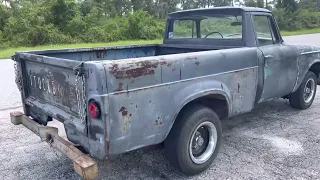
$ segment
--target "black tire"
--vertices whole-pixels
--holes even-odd
[[[177,119],[164,143],[164,148],[165,154],[167,158],[173,165],[176,168],[184,174],[188,176],[192,176],[200,173],[208,169],[216,157],[220,148],[221,142],[221,134],[222,130],[221,127],[221,123],[217,114],[209,108],[201,105],[193,105],[184,110],[182,115]],[[205,122],[214,125],[216,129],[217,139],[215,145],[214,151],[208,160],[201,164],[197,164],[192,160],[189,149],[189,144],[192,136],[198,126]]]
[[[297,109],[301,109],[301,110],[309,108],[312,104],[314,100],[316,94],[317,88],[317,82],[318,80],[316,76],[313,72],[309,71],[305,76],[305,77],[297,91],[289,95],[289,101],[292,107]],[[311,81],[310,80],[315,82],[315,85],[313,89],[310,89],[314,91],[313,92],[311,100],[307,101],[306,101],[304,97],[305,89],[307,82]]]

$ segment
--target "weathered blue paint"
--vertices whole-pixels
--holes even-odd
[[[21,80],[22,90],[22,97],[25,113],[43,122],[47,121],[48,117],[54,118],[64,123],[69,140],[81,146],[94,157],[101,159],[114,155],[162,142],[166,138],[182,108],[189,103],[199,98],[210,96],[225,102],[227,111],[226,116],[230,117],[251,111],[257,103],[266,101],[273,98],[283,97],[295,91],[300,85],[306,73],[313,67],[316,73],[320,73],[320,67],[311,66],[320,62],[320,48],[307,46],[289,45],[283,43],[281,37],[277,44],[259,47],[254,32],[251,19],[252,8],[226,8],[228,12],[234,13],[239,12],[243,14],[244,30],[244,39],[235,41],[193,39],[193,40],[165,40],[163,45],[148,45],[56,50],[17,53],[14,57],[22,71],[18,76]],[[86,123],[81,123],[77,107],[72,96],[74,88],[81,88],[75,82],[77,72],[81,72],[85,80],[86,105],[90,100],[95,100],[100,106],[102,111],[101,119],[96,120],[88,117]],[[48,78],[60,85],[58,96],[54,96],[39,86],[32,87],[39,82],[46,81]],[[259,14],[271,16],[270,12],[266,10],[256,9],[255,14]],[[187,12],[171,14],[169,19],[184,16]],[[223,8],[217,8],[218,12],[224,12]],[[52,80],[47,76],[52,72]],[[202,13],[214,11],[210,9]]]
[[[108,60],[115,60],[122,59],[135,58],[151,56],[155,56],[156,54],[156,45],[147,45],[145,46],[141,46],[137,47],[133,46],[124,46],[121,48],[113,47],[101,49],[102,48],[94,48],[93,47],[91,51],[69,51],[65,50],[65,51],[59,53],[43,52],[38,52],[38,55],[39,54],[52,57],[68,59],[80,61],[87,61]]]
[[[254,107],[258,72],[257,67],[256,52],[256,48],[238,48],[240,49],[211,51],[181,54],[177,57],[172,55],[134,59],[129,59],[126,61],[107,61],[103,62],[107,73],[107,86],[109,91],[108,98],[110,109],[110,115],[111,127],[122,127],[120,128],[112,128],[110,134],[110,154],[116,154],[134,149],[144,146],[162,142],[169,132],[174,122],[176,116],[180,111],[184,105],[193,100],[211,94],[221,94],[229,103],[229,116],[233,116],[239,114],[250,111]],[[238,54],[244,55],[239,58]],[[237,59],[238,63],[234,61]]]
[[[311,67],[313,65],[317,63],[320,63],[320,47],[310,46],[297,45],[294,47],[298,50],[299,54],[297,61],[298,63],[298,69],[297,80],[293,90],[293,92],[297,90],[302,82],[304,77]],[[319,76],[320,68],[317,75]]]

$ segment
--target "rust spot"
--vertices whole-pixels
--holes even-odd
[[[118,64],[112,64],[112,67],[109,68],[111,73],[114,74],[116,74],[119,70]]]
[[[156,61],[157,62],[147,61],[142,61],[134,63],[138,66],[144,67],[147,68],[157,68],[158,64],[160,64]]]
[[[125,70],[131,68],[129,67],[122,67],[121,70]],[[132,66],[131,64],[130,66]]]
[[[201,64],[199,63],[201,62],[197,61],[194,63],[198,66]]]
[[[109,156],[110,150],[110,142],[106,137],[105,142],[106,155]]]
[[[163,124],[164,123],[160,120],[156,120],[155,122],[155,126],[162,126]]]
[[[168,63],[164,60],[160,60],[160,65],[166,65]]]
[[[126,108],[122,106],[120,110],[118,111],[122,113],[122,116],[127,116],[128,112]]]
[[[157,68],[159,64],[159,62],[145,61],[142,61],[134,63],[139,67],[136,67],[131,69],[127,68],[121,68],[121,70],[119,69],[118,64],[113,64],[113,65],[110,69],[110,73],[111,73],[118,79],[130,78],[134,78],[147,75],[151,75],[155,74],[154,68]]]
[[[118,89],[114,90],[117,91],[122,91],[123,89],[123,83],[119,83],[119,85]]]
[[[140,68],[138,68],[130,70],[128,70],[126,71],[124,76],[120,77],[122,76],[119,77],[124,78],[131,78],[131,77],[135,78],[140,76],[151,75],[155,74],[154,70],[153,69],[149,69],[144,67]]]

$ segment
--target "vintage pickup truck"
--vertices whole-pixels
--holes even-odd
[[[15,62],[16,82],[21,92],[24,112],[11,112],[11,120],[14,125],[22,124],[70,158],[74,163],[74,170],[85,179],[94,179],[98,173],[96,159],[105,160],[112,156],[152,145],[163,143],[165,153],[172,165],[187,175],[195,175],[207,169],[217,156],[221,142],[221,120],[251,111],[259,103],[276,98],[287,98],[294,109],[305,109],[310,107],[315,97],[320,69],[320,48],[303,45],[289,45],[283,41],[276,22],[271,12],[265,9],[255,8],[216,7],[212,8],[181,11],[169,14],[163,44],[56,50],[25,52],[17,52],[12,58]],[[58,129],[46,126],[53,118],[64,124],[68,140],[61,138],[58,134]]]

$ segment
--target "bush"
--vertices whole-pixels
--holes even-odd
[[[320,12],[318,12],[306,9],[299,10],[295,12],[292,13],[283,9],[277,9],[273,11],[275,17],[281,30],[285,30],[292,31],[304,29],[319,28],[320,26]]]
[[[3,49],[4,48],[4,44],[3,40],[2,31],[0,29],[0,49]]]
[[[306,10],[306,9],[304,10],[299,10],[297,13],[297,20],[296,20],[299,24],[299,28],[306,29],[319,28],[320,26],[320,12]]]
[[[145,11],[140,10],[134,13],[128,17],[128,28],[126,33],[127,33],[129,38],[132,39],[154,39],[161,38],[163,35],[165,28],[165,23],[162,22],[156,19]]]
[[[106,35],[106,40],[109,41],[113,41],[128,40],[130,39],[128,33],[127,35],[128,28],[129,30],[128,22],[128,18],[120,17],[116,17],[114,18],[105,20],[102,27],[103,27],[104,31],[107,32]]]
[[[48,23],[46,18],[46,14],[41,6],[39,7],[34,7],[29,9],[28,7],[32,6],[32,4],[24,4],[26,9],[22,8],[20,12],[14,16],[10,16],[9,20],[4,29],[3,34],[4,41],[5,41],[11,46],[36,46],[45,44],[68,43],[74,43],[73,39],[67,35],[63,34],[54,24]]]
[[[118,41],[122,40],[155,39],[163,38],[165,27],[165,20],[156,17],[157,13],[152,15],[147,11],[140,10],[131,14],[130,11],[125,10],[121,13],[105,13],[109,10],[105,4],[94,1],[84,1],[80,4],[73,0],[52,0],[34,1],[27,0],[23,1],[12,1],[11,9],[0,4],[0,48],[4,48],[14,46],[35,46],[49,44],[89,43]],[[320,28],[320,12],[316,12],[315,8],[310,6],[310,9],[302,8],[296,11],[283,8],[278,8],[273,11],[281,30],[288,30],[290,31],[303,29],[316,28]],[[182,23],[181,34],[186,33]],[[259,0],[254,6],[260,6],[262,1]],[[220,23],[214,27],[223,27]],[[164,17],[165,12],[159,17]]]

